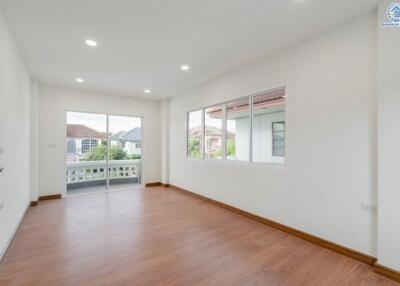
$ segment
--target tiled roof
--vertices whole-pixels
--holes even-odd
[[[141,141],[141,128],[137,127],[127,131],[122,131],[118,132],[110,137],[110,140],[117,140],[124,141],[137,142]]]
[[[84,125],[78,124],[67,124],[67,137],[70,138],[89,138],[104,139],[106,138],[105,134],[102,133],[95,130]]]

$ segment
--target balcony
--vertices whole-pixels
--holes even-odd
[[[69,162],[66,166],[66,171],[67,193],[70,194],[89,193],[99,191],[105,191],[107,179],[106,170],[106,161],[85,161],[81,162]],[[141,160],[109,160],[109,182],[111,190],[127,188],[141,183]]]

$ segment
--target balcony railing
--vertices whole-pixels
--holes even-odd
[[[106,181],[106,161],[84,161],[82,162],[75,162],[67,163],[66,172],[67,189],[68,189],[80,186],[89,186],[99,184]],[[109,160],[109,175],[110,183],[116,183],[133,182],[140,183],[141,171],[141,160]]]

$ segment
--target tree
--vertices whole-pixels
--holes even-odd
[[[109,160],[119,160],[130,159],[127,153],[119,146],[110,146],[109,151]]]
[[[226,153],[227,151],[227,156],[235,156],[236,153],[235,140],[231,138],[227,140],[227,146]]]
[[[99,146],[91,149],[87,152],[85,153],[84,158],[79,161],[97,161],[106,160],[107,148],[107,146],[103,144]],[[120,146],[110,146],[109,151],[109,160],[127,160],[131,159],[130,157]],[[133,155],[132,157],[138,157],[134,155]],[[136,159],[137,158],[132,158],[132,159]],[[137,159],[140,159],[140,155],[139,158]]]
[[[190,138],[189,141],[189,148],[188,153],[189,151],[189,157],[200,157],[200,140],[194,138]]]

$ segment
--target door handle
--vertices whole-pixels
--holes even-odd
[[[0,173],[4,171],[4,168],[2,167],[0,167]]]

